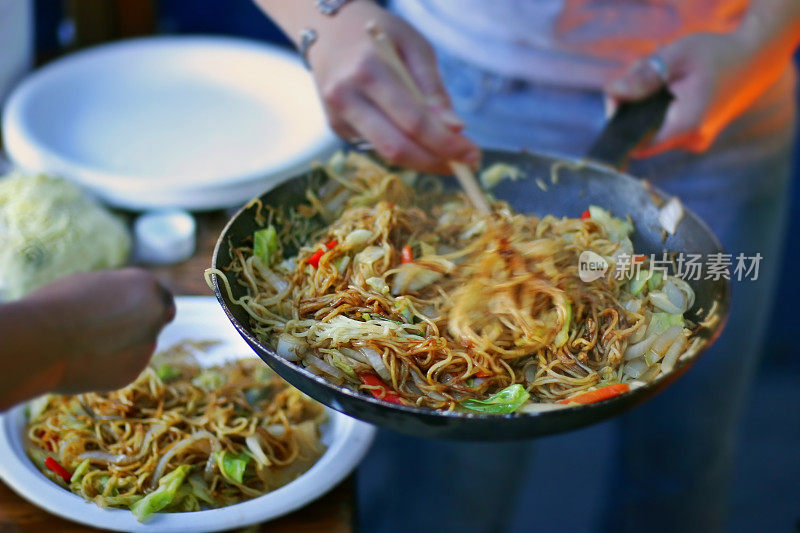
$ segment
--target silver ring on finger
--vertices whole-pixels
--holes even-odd
[[[663,58],[656,54],[649,56],[647,62],[648,66],[656,73],[658,77],[664,84],[668,84],[670,80],[670,75],[669,68]]]

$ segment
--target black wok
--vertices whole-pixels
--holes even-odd
[[[701,322],[716,301],[719,318],[716,324],[699,332],[704,344],[697,353],[680,361],[672,372],[628,393],[603,402],[531,414],[488,415],[476,413],[446,412],[391,404],[331,383],[300,366],[284,359],[268,346],[261,343],[253,333],[248,315],[243,308],[231,302],[214,277],[214,291],[227,316],[244,339],[265,362],[287,381],[313,398],[347,415],[394,430],[423,437],[492,440],[535,437],[583,427],[617,415],[645,401],[666,387],[686,371],[721,333],[729,308],[729,284],[725,279],[689,282],[696,293],[696,304],[686,315],[695,322]],[[664,251],[706,254],[722,252],[721,245],[707,226],[695,215],[687,210],[675,233],[665,239],[658,218],[658,205],[669,197],[656,189],[607,165],[591,160],[568,160],[543,154],[484,150],[484,165],[505,162],[519,167],[529,179],[506,180],[492,190],[496,197],[508,201],[518,212],[578,217],[589,204],[602,206],[618,216],[631,215],[636,229],[632,239],[636,253],[660,253]],[[667,92],[643,103],[621,107],[589,154],[589,159],[602,159],[616,166],[622,164],[630,150],[648,133],[659,126],[670,98]],[[224,271],[231,261],[231,250],[246,242],[259,227],[255,221],[255,206],[241,209],[226,226],[216,245],[211,265]],[[311,180],[310,172],[291,179],[259,196],[264,205],[295,205],[305,202],[304,193]],[[550,183],[551,167],[562,162],[557,184]],[[231,283],[235,298],[243,296],[247,290],[238,284]],[[535,185],[536,177],[548,184],[546,193]]]

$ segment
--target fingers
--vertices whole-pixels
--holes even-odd
[[[358,132],[343,119],[340,113],[330,110],[326,102],[325,106],[329,124],[332,130],[342,139],[349,143],[353,144],[361,138]]]
[[[653,66],[648,58],[644,58],[633,64],[623,76],[612,81],[607,87],[606,91],[613,98],[618,101],[635,101],[643,99],[659,90],[665,84],[657,70]]]
[[[381,63],[374,68],[381,72],[380,82],[372,83],[366,79],[363,88],[364,94],[405,134],[433,154],[442,159],[451,159],[468,161],[476,159],[479,149],[465,137],[455,132],[436,114],[431,112],[429,107],[418,102],[410,91],[404,88],[400,79],[388,65]]]
[[[148,364],[156,346],[155,342],[144,342],[137,345],[127,347],[116,352],[114,357],[100,361],[96,360],[90,361],[78,369],[70,368],[55,392],[63,394],[76,394],[90,392],[106,392],[121,389],[135,380]]]
[[[158,281],[158,286],[162,302],[164,306],[165,310],[163,325],[165,325],[173,321],[176,315],[176,306],[174,298],[171,292],[162,284]]]
[[[633,64],[623,76],[611,82],[606,89],[614,108],[619,102],[641,100],[659,90],[666,82],[675,98],[668,110],[660,130],[645,144],[634,151],[633,156],[637,158],[650,157],[673,149],[683,149],[695,152],[702,152],[709,147],[716,135],[704,126],[704,118],[707,114],[710,104],[710,73],[699,72],[685,48],[677,43],[659,50],[657,57],[662,63],[662,69],[652,62],[653,57],[644,58]]]
[[[400,53],[421,92],[425,97],[430,108],[438,118],[444,122],[447,127],[454,131],[459,132],[463,129],[464,123],[453,110],[451,102],[442,80],[434,50],[426,40],[417,34],[410,42],[400,39]]]
[[[154,342],[165,325],[174,319],[176,310],[173,296],[159,281],[154,275],[147,271],[135,268],[127,268],[111,273],[115,279],[109,286],[117,288],[117,305],[106,315],[105,319],[97,318],[98,337],[97,346],[104,352],[109,354],[121,351],[130,346]],[[99,343],[102,337],[106,340],[104,344]]]
[[[109,376],[109,381],[105,386],[110,390],[115,390],[126,386],[135,380],[147,366],[156,348],[156,344],[155,340],[143,342],[129,348],[115,357],[113,364],[117,365],[118,370]]]
[[[337,78],[320,88],[331,126],[337,133],[348,139],[358,136],[370,142],[381,156],[391,163],[427,172],[450,173],[447,161],[453,159],[475,166],[480,158],[480,150],[471,142],[448,126],[425,105],[419,102],[394,71],[376,56],[368,56],[357,65],[352,65],[349,72],[340,72]]]
[[[58,358],[65,364],[59,385],[61,391],[80,391],[118,388],[132,381],[146,365],[152,352],[159,333],[168,322],[174,319],[176,310],[172,295],[151,273],[140,269],[126,268],[75,275],[50,285],[30,296],[33,306],[42,308],[42,328],[57,346]]]
[[[637,158],[651,157],[670,150],[682,149],[698,153],[707,150],[716,136],[713,132],[707,131],[703,124],[709,105],[708,89],[703,85],[701,77],[691,76],[674,83],[671,88],[675,98],[668,110],[661,128],[651,140],[644,146],[637,149],[633,155]]]
[[[399,50],[400,54],[420,90],[432,104],[450,108],[450,100],[439,73],[435,52],[427,41],[422,36],[415,36],[411,39],[398,38]]]
[[[138,289],[149,296],[143,303],[142,317],[144,324],[142,342],[153,343],[163,328],[175,318],[176,308],[173,296],[155,276],[145,271],[139,271],[142,278]],[[149,316],[149,321],[145,318]]]
[[[118,271],[120,278],[119,283],[126,288],[132,300],[131,304],[140,308],[140,318],[149,317],[160,329],[174,318],[175,312],[175,304],[173,295],[158,279],[155,275],[145,270],[137,268],[126,268]]]
[[[372,102],[361,96],[354,96],[353,101],[348,107],[345,114],[346,120],[356,128],[367,139],[372,143],[378,153],[389,163],[422,171],[443,174],[450,173],[447,161],[434,154],[416,142],[400,129]]]

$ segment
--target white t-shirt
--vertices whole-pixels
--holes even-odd
[[[393,8],[422,32],[429,40],[449,53],[498,74],[561,86],[600,88],[612,76],[622,71],[629,63],[652,53],[660,47],[684,35],[701,31],[729,31],[737,26],[749,4],[748,0],[393,0]]]

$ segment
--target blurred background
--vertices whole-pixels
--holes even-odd
[[[800,320],[795,314],[794,303],[800,296],[800,276],[795,275],[800,259],[800,250],[792,238],[800,229],[800,218],[791,215],[788,244],[784,257],[776,304],[773,310],[754,310],[771,314],[771,326],[767,335],[759,378],[751,392],[748,410],[740,435],[739,456],[734,481],[734,505],[730,528],[735,531],[784,530],[791,523],[800,532],[800,420],[798,413],[800,389],[800,350],[793,338],[800,329]],[[33,3],[33,19],[35,30],[35,48],[32,52],[32,64],[40,65],[76,49],[111,40],[150,34],[206,34],[231,35],[290,45],[278,29],[248,0],[159,0],[72,0],[66,1],[38,0]],[[554,485],[551,496],[537,495],[538,507],[552,510],[552,526],[564,530],[582,529],[600,509],[599,501],[587,501],[583,513],[571,513],[558,495],[565,493]],[[609,438],[600,426],[583,431],[594,440]],[[800,200],[800,187],[794,186],[792,214],[797,214]],[[554,439],[543,439],[541,457],[546,457],[547,445],[556,445]],[[795,149],[796,168],[800,168],[800,149]],[[546,529],[547,517],[539,515],[541,527]],[[575,465],[576,468],[592,468],[592,465]],[[4,51],[0,34],[0,55]],[[598,469],[598,477],[605,474]]]

